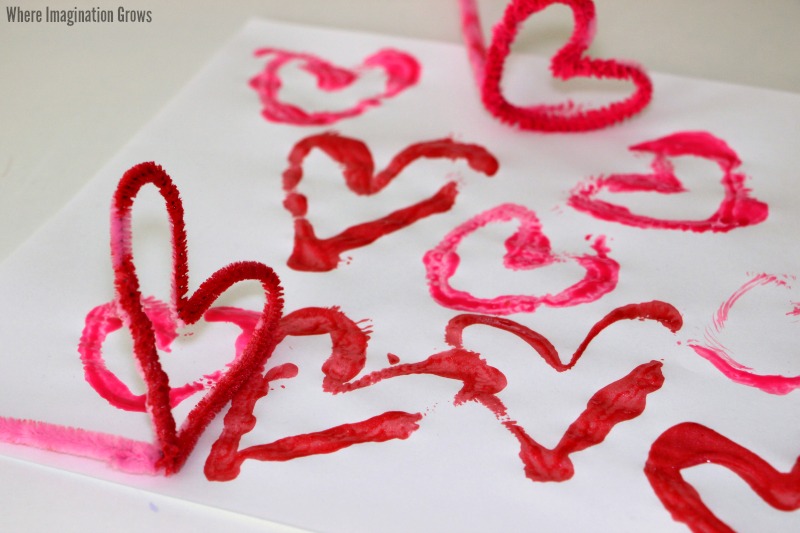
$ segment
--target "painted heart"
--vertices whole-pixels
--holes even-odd
[[[712,325],[708,326],[705,333],[706,340],[702,342],[695,340],[691,340],[687,343],[696,353],[710,362],[727,377],[733,381],[742,384],[755,387],[772,394],[786,394],[800,387],[800,376],[771,375],[759,373],[735,360],[730,350],[720,341],[719,336],[725,330],[730,310],[742,296],[755,288],[767,285],[789,288],[795,277],[770,275],[763,273],[756,275],[731,295],[718,309],[713,318]],[[793,302],[793,310],[786,315],[800,315],[800,304]]]
[[[122,328],[123,322],[118,316],[115,302],[108,302],[93,309],[86,315],[85,326],[79,344],[79,351],[83,363],[86,380],[94,390],[114,407],[124,410],[142,412],[146,412],[146,394],[136,394],[113,372],[107,367],[102,347],[109,334]],[[143,299],[143,310],[153,324],[157,346],[160,350],[170,352],[173,341],[178,337],[178,325],[175,319],[176,313],[168,304],[151,297]],[[218,381],[223,375],[222,370],[216,370],[183,385],[169,388],[170,406],[174,407],[198,392],[208,388]],[[241,355],[242,350],[238,350],[237,356]]]
[[[574,208],[600,219],[642,228],[672,229],[699,232],[727,232],[733,229],[762,223],[768,216],[768,205],[750,196],[750,190],[745,187],[746,175],[734,171],[741,163],[737,154],[722,140],[706,132],[698,131],[686,131],[677,133],[629,147],[633,152],[654,154],[651,174],[615,174],[600,177],[578,185],[571,193],[568,204]],[[628,208],[598,199],[597,195],[604,191],[616,193],[635,192],[651,192],[659,194],[674,194],[688,192],[675,174],[669,157],[692,156],[714,161],[723,172],[722,182],[724,195],[719,207],[707,220],[665,220],[631,212]]]
[[[520,454],[527,476],[534,481],[561,481],[571,478],[573,470],[569,455],[602,442],[616,424],[634,418],[643,412],[647,395],[659,389],[663,382],[660,362],[654,361],[640,366],[621,379],[599,390],[589,401],[586,409],[570,427],[557,447],[551,451],[536,443],[521,426],[511,419],[501,399],[496,395],[506,387],[506,377],[477,353],[464,348],[461,335],[467,327],[480,324],[515,334],[534,349],[548,365],[559,371],[569,370],[576,364],[592,340],[607,327],[622,320],[655,320],[675,333],[683,324],[678,310],[666,303],[654,301],[616,308],[593,326],[570,360],[563,364],[554,346],[542,335],[516,322],[503,318],[478,315],[458,315],[447,324],[445,338],[451,349],[433,355],[417,363],[398,364],[396,356],[390,366],[355,379],[365,363],[368,335],[337,309],[306,308],[287,315],[281,322],[280,335],[331,335],[333,350],[322,368],[324,375],[323,390],[336,394],[366,388],[386,379],[419,374],[427,374],[460,381],[463,385],[455,398],[456,405],[469,401],[476,401],[491,410],[520,443]],[[242,436],[253,429],[256,422],[253,412],[256,403],[267,395],[272,382],[293,377],[298,372],[295,365],[288,363],[271,369],[263,375],[253,376],[234,398],[225,419],[225,428],[213,446],[205,467],[206,476],[211,480],[222,481],[237,478],[244,460],[283,461],[315,454],[330,453],[355,444],[408,438],[417,428],[423,414],[398,411],[386,412],[366,420],[313,433],[282,438],[270,443],[239,449]],[[233,322],[242,329],[241,339],[246,342],[256,323],[255,313],[231,308],[216,308],[207,312],[207,319]]]
[[[462,32],[484,106],[501,121],[528,130],[555,132],[573,132],[600,129],[633,116],[648,104],[652,96],[652,83],[642,68],[630,63],[609,59],[593,59],[585,54],[593,39],[596,26],[595,6],[591,0],[511,0],[501,20],[495,27],[490,47],[486,49],[475,0],[460,0],[462,19]],[[573,11],[575,26],[571,39],[552,57],[550,67],[554,77],[564,80],[580,77],[627,81],[633,83],[635,90],[626,98],[606,105],[590,108],[583,107],[571,101],[550,105],[517,106],[509,102],[502,93],[501,86],[506,61],[521,25],[528,18],[552,4],[564,4]]]
[[[655,493],[675,520],[684,523],[695,532],[734,532],[731,528],[716,516],[703,502],[698,491],[681,476],[682,470],[703,464],[711,463],[727,468],[746,482],[760,498],[774,508],[783,511],[795,511],[800,509],[800,456],[790,472],[781,473],[756,454],[722,435],[700,424],[685,422],[672,427],[663,433],[652,445],[645,468],[645,473]]]
[[[282,311],[282,290],[277,275],[268,266],[254,262],[237,262],[222,268],[206,279],[191,296],[187,296],[189,278],[183,208],[177,188],[163,169],[152,163],[143,163],[132,168],[123,175],[113,198],[111,224],[111,254],[115,277],[116,302],[120,317],[132,336],[134,354],[146,386],[146,408],[151,417],[162,456],[157,465],[169,475],[179,470],[196,444],[198,438],[213,418],[266,359],[275,345],[275,333]],[[160,362],[157,346],[156,329],[145,309],[133,257],[131,227],[131,212],[137,193],[146,184],[154,184],[165,201],[170,224],[173,260],[171,309],[179,326],[195,323],[223,292],[238,282],[251,280],[259,282],[265,294],[265,302],[256,330],[240,356],[230,365],[190,412],[179,429],[172,412],[169,379]]]
[[[293,148],[288,158],[289,166],[283,174],[283,187],[286,194],[284,206],[294,217],[295,238],[293,251],[287,263],[293,269],[305,271],[328,271],[336,268],[343,252],[370,244],[381,237],[399,230],[433,214],[448,211],[454,203],[458,194],[456,182],[451,180],[432,196],[415,204],[396,210],[381,218],[352,226],[333,236],[325,239],[318,238],[313,225],[306,217],[308,206],[307,197],[296,190],[303,176],[303,162],[312,150],[319,149],[343,167],[343,176],[348,189],[358,195],[375,195],[391,183],[404,168],[420,158],[464,160],[475,170],[491,177],[498,170],[498,162],[487,150],[477,145],[460,143],[449,139],[433,140],[410,145],[394,156],[385,169],[375,173],[375,166],[369,148],[361,141],[328,132],[311,136],[301,140]]]
[[[605,245],[605,239],[599,236],[593,244],[596,255],[587,254],[575,256],[554,253],[535,213],[520,205],[514,204],[502,204],[479,214],[451,231],[436,247],[426,253],[423,259],[426,269],[430,295],[441,305],[455,309],[499,315],[534,311],[541,305],[560,307],[576,305],[596,300],[616,287],[618,276],[619,264],[607,255],[610,250]],[[519,229],[505,241],[506,253],[503,258],[505,268],[515,270],[528,270],[543,267],[565,259],[573,260],[587,272],[582,279],[555,294],[533,295],[503,295],[492,298],[479,298],[468,292],[453,288],[450,281],[462,261],[457,251],[463,239],[489,223],[519,220]]]
[[[322,125],[331,124],[342,119],[358,116],[371,107],[378,106],[384,100],[395,96],[418,82],[420,71],[420,65],[414,57],[406,53],[391,49],[385,49],[371,55],[358,67],[351,69],[339,67],[313,55],[263,47],[255,52],[256,57],[269,57],[264,70],[250,80],[250,85],[257,93],[263,106],[262,114],[268,121],[298,125]],[[298,62],[303,70],[315,77],[319,89],[326,92],[339,91],[353,85],[366,70],[377,69],[382,70],[386,77],[383,91],[371,97],[363,98],[347,109],[324,111],[307,111],[298,106],[282,100],[279,93],[283,85],[281,70],[291,62]]]

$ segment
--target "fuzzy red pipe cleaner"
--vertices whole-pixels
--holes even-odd
[[[527,130],[550,132],[576,132],[597,130],[629,118],[642,110],[652,98],[652,83],[642,68],[631,63],[610,59],[595,59],[584,55],[593,40],[596,24],[595,6],[591,0],[511,0],[501,21],[494,27],[492,40],[487,50],[475,0],[460,0],[462,32],[477,85],[481,93],[482,102],[488,111],[503,122]],[[506,60],[522,23],[528,18],[552,4],[564,4],[573,11],[575,26],[571,39],[551,58],[550,68],[554,77],[564,80],[579,77],[630,81],[636,88],[627,98],[606,105],[590,108],[578,105],[570,100],[557,104],[520,107],[509,102],[502,93],[501,86]]]
[[[186,237],[183,215],[184,211],[178,190],[164,170],[154,163],[142,163],[128,170],[121,179],[114,197],[111,212],[111,252],[115,278],[116,300],[119,313],[132,335],[134,354],[147,388],[146,407],[153,422],[157,443],[163,455],[156,465],[168,475],[178,472],[191,452],[204,429],[252,374],[260,369],[276,344],[275,332],[282,313],[282,290],[278,277],[270,267],[257,262],[236,262],[221,268],[204,281],[193,294],[187,295],[189,282]],[[138,191],[147,184],[155,185],[165,201],[170,224],[173,255],[172,290],[172,306],[179,326],[196,323],[222,293],[236,283],[247,280],[259,281],[266,297],[256,330],[242,353],[192,410],[178,429],[171,407],[169,379],[160,362],[153,323],[144,310],[144,298],[140,291],[133,255],[131,237],[131,211]]]

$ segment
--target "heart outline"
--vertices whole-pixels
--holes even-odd
[[[283,188],[286,194],[283,205],[293,215],[295,232],[294,247],[286,265],[295,270],[320,272],[334,270],[340,261],[340,253],[367,245],[384,236],[408,226],[427,216],[447,211],[454,205],[458,194],[456,181],[449,181],[433,195],[412,205],[400,208],[381,218],[351,226],[333,236],[323,239],[317,237],[314,226],[307,218],[308,198],[296,190],[303,177],[303,162],[312,150],[319,149],[341,165],[346,187],[355,194],[369,196],[378,193],[391,183],[406,166],[421,158],[465,160],[472,169],[491,177],[497,172],[499,164],[496,158],[480,145],[461,143],[448,138],[419,142],[408,146],[396,154],[383,170],[376,173],[374,161],[368,145],[358,139],[342,136],[334,132],[325,132],[304,138],[295,144],[288,157],[289,165],[283,174]]]
[[[251,261],[232,263],[215,272],[201,284],[195,292],[188,296],[188,259],[183,207],[178,190],[166,172],[153,162],[135,165],[123,175],[113,197],[111,215],[111,253],[114,272],[115,300],[120,316],[132,335],[134,356],[146,385],[146,408],[153,424],[156,438],[162,455],[156,465],[168,475],[179,472],[205,428],[249,377],[269,355],[275,344],[274,336],[283,308],[282,289],[278,276],[269,266]],[[169,379],[160,363],[154,326],[145,312],[132,250],[131,213],[136,194],[147,184],[154,185],[165,202],[170,226],[173,266],[171,281],[171,304],[178,325],[190,325],[197,321],[221,294],[236,283],[243,281],[259,281],[266,297],[260,323],[247,347],[192,409],[178,429],[171,407]]]
[[[611,59],[594,59],[585,55],[593,39],[596,26],[595,6],[591,0],[512,0],[507,7],[502,18],[494,27],[491,44],[486,48],[475,0],[460,0],[462,31],[473,73],[481,93],[481,100],[487,110],[502,122],[527,130],[550,132],[583,132],[604,128],[629,118],[638,113],[651,101],[653,89],[652,83],[643,69],[635,64]],[[575,26],[569,41],[551,57],[550,69],[554,77],[565,80],[577,77],[591,77],[631,81],[636,88],[630,96],[607,105],[584,109],[569,100],[565,103],[548,105],[517,106],[509,102],[502,93],[501,84],[506,60],[522,23],[529,17],[555,3],[567,5],[573,12]]]
[[[343,119],[355,117],[365,112],[368,108],[378,106],[383,100],[397,95],[418,82],[421,68],[417,60],[408,53],[392,49],[383,49],[367,57],[362,64],[354,69],[346,69],[335,66],[312,54],[292,52],[273,48],[261,48],[254,52],[255,57],[274,56],[267,64],[262,72],[252,77],[249,82],[250,87],[256,91],[262,104],[262,115],[267,121],[305,126],[329,125]],[[387,78],[384,92],[372,97],[364,98],[350,108],[338,111],[308,112],[295,105],[282,101],[278,94],[283,84],[278,73],[282,67],[292,61],[303,61],[302,68],[317,79],[317,86],[324,91],[340,90],[352,84],[358,77],[359,71],[371,68],[380,68],[386,73]]]
[[[507,269],[518,270],[542,267],[557,261],[558,257],[552,254],[549,241],[542,232],[540,223],[535,213],[522,205],[509,203],[496,206],[476,215],[449,232],[438,245],[424,254],[424,260],[430,295],[439,304],[452,309],[500,315],[506,315],[521,312],[533,312],[541,305],[564,307],[594,301],[616,288],[619,264],[607,255],[610,249],[606,247],[604,237],[598,237],[592,246],[597,255],[566,256],[577,262],[587,272],[583,279],[554,295],[535,296],[527,295],[502,295],[492,298],[479,298],[468,292],[453,288],[449,281],[458,269],[460,258],[457,252],[458,246],[466,236],[491,223],[518,220],[521,226],[505,242],[506,251],[503,261]]]
[[[650,174],[614,174],[597,178],[577,185],[571,192],[567,203],[575,209],[600,219],[640,228],[671,229],[698,232],[727,232],[737,228],[759,224],[768,218],[769,209],[767,204],[751,197],[750,190],[744,184],[748,176],[734,171],[741,165],[741,160],[725,141],[705,131],[681,131],[657,139],[636,144],[628,148],[635,153],[654,153]],[[605,188],[613,192],[638,191],[649,191],[665,194],[688,192],[676,176],[668,157],[691,156],[703,158],[716,162],[723,172],[722,183],[725,193],[718,210],[705,220],[675,220],[661,219],[633,213],[626,207],[593,198],[597,193]]]

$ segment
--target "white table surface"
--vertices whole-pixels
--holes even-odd
[[[457,0],[247,0],[217,1],[95,0],[87,2],[25,0],[3,1],[0,16],[0,260],[4,259],[54,213],[179,90],[219,46],[251,17],[460,43]],[[800,93],[800,0],[597,0],[598,30],[591,53],[629,59],[643,63],[649,70]],[[0,530],[5,531],[264,531],[291,531],[280,526],[6,458],[0,457]],[[76,24],[8,23],[5,7],[17,5],[26,9],[118,8],[152,10],[151,23]],[[523,48],[532,52],[551,53],[571,30],[569,9],[557,7],[539,16],[534,30],[523,35]],[[478,0],[486,31],[500,17],[506,0]]]

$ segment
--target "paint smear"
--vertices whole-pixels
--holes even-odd
[[[549,241],[542,231],[541,225],[535,213],[520,205],[514,204],[502,204],[479,214],[451,231],[436,247],[426,253],[423,259],[425,265],[430,293],[436,302],[446,307],[466,311],[503,315],[522,312],[533,312],[541,305],[556,307],[566,307],[594,301],[616,288],[618,279],[619,264],[608,256],[609,250],[602,235],[592,244],[595,254],[574,255],[554,254]],[[531,295],[503,295],[492,298],[479,298],[468,292],[451,287],[450,280],[462,262],[457,250],[462,240],[480,228],[493,222],[519,221],[519,229],[505,241],[506,252],[503,258],[504,267],[513,270],[528,270],[545,267],[559,261],[569,260],[574,261],[586,271],[581,280],[555,294]]]
[[[720,434],[700,424],[685,422],[672,427],[663,433],[652,445],[644,470],[653,489],[674,520],[684,523],[694,532],[734,532],[731,528],[717,517],[712,512],[703,502],[700,495],[681,475],[681,471],[694,466],[711,463],[727,468],[746,482],[760,498],[774,508],[783,511],[794,511],[800,508],[800,457],[788,474],[779,472],[757,455]]]
[[[737,154],[722,140],[706,132],[698,131],[686,131],[677,133],[629,147],[631,151],[654,154],[651,174],[615,174],[595,178],[580,184],[572,190],[568,203],[572,207],[600,219],[641,228],[666,229],[699,232],[727,232],[736,228],[759,224],[768,218],[768,205],[750,196],[750,190],[744,186],[747,176],[734,171],[741,163]],[[674,173],[674,168],[668,159],[680,156],[690,156],[703,158],[716,162],[723,173],[724,196],[717,211],[705,220],[670,220],[655,218],[642,214],[632,213],[628,208],[598,199],[597,195],[603,191],[618,193],[633,192],[651,192],[659,194],[674,194],[688,192]]]
[[[283,174],[283,187],[286,194],[284,206],[294,217],[295,238],[293,251],[287,263],[292,269],[304,271],[329,271],[335,269],[341,260],[340,255],[346,251],[365,246],[384,236],[399,230],[431,215],[447,211],[454,205],[458,193],[456,181],[450,181],[432,196],[415,204],[397,210],[379,219],[352,226],[331,237],[325,239],[317,238],[315,228],[307,218],[308,200],[297,188],[303,176],[303,162],[312,150],[319,149],[341,166],[346,187],[356,195],[375,195],[392,182],[405,167],[421,158],[463,160],[475,171],[490,176],[496,173],[499,165],[494,156],[481,146],[461,143],[448,139],[433,140],[410,145],[394,156],[385,169],[376,173],[371,151],[362,141],[328,132],[307,137],[296,144],[288,156],[289,166]]]
[[[751,368],[739,363],[718,338],[725,330],[730,310],[741,297],[753,289],[762,286],[769,285],[790,288],[790,281],[795,279],[790,276],[779,276],[762,273],[756,275],[731,295],[718,309],[715,314],[711,325],[705,328],[705,342],[701,343],[695,340],[691,340],[687,343],[696,353],[710,362],[721,372],[734,382],[758,388],[770,394],[782,395],[787,394],[800,386],[800,376],[791,376],[758,374]],[[793,302],[793,310],[786,313],[789,317],[795,314],[797,308]]]
[[[343,119],[355,117],[363,113],[370,108],[380,105],[384,99],[393,97],[416,84],[419,79],[421,67],[416,59],[407,53],[391,49],[380,50],[366,58],[362,65],[352,70],[336,66],[312,54],[294,52],[271,48],[264,48],[255,51],[255,57],[268,58],[263,71],[251,78],[249,84],[257,93],[262,105],[262,116],[268,121],[295,125],[314,126],[331,124]],[[317,87],[324,93],[342,90],[354,84],[366,70],[379,69],[386,75],[383,91],[370,97],[363,98],[350,107],[345,109],[322,111],[309,111],[281,99],[280,92],[284,84],[281,75],[281,70],[287,65],[294,62],[298,63],[301,68],[316,79]]]

